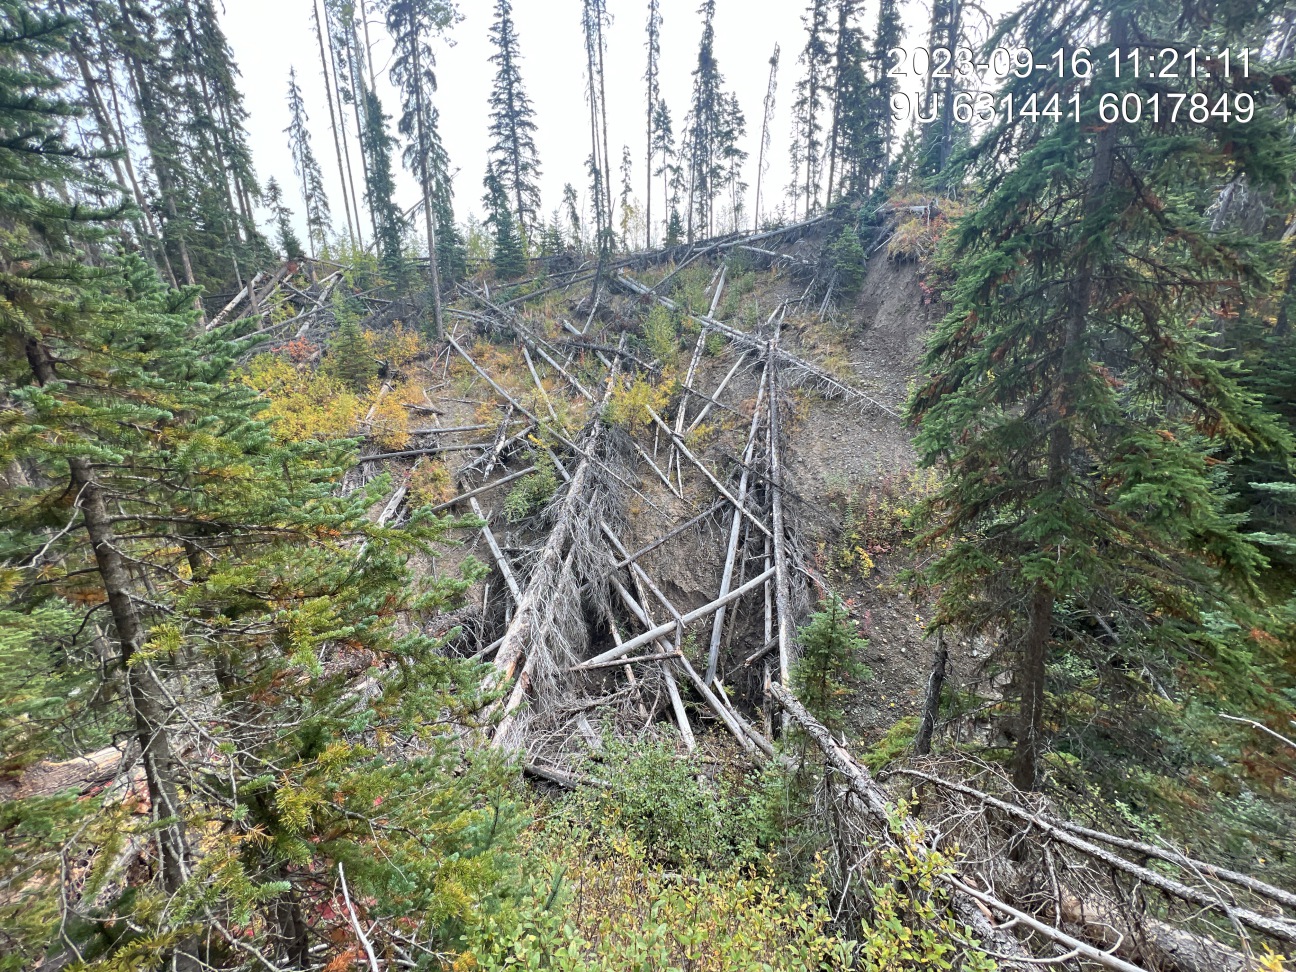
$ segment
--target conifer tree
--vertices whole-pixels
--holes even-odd
[[[633,191],[631,182],[632,168],[632,159],[629,145],[624,145],[623,150],[621,164],[622,183],[620,197],[622,245],[627,252],[634,248],[630,235],[631,224],[635,215],[635,211],[631,202]]]
[[[866,191],[867,176],[862,154],[870,138],[874,137],[878,120],[870,115],[870,80],[867,70],[868,55],[864,33],[857,21],[863,5],[861,0],[837,0],[832,76],[832,112],[827,149],[828,169],[825,198],[831,203],[834,199],[860,195]]]
[[[753,222],[754,230],[759,229],[762,183],[764,175],[768,168],[766,156],[770,146],[771,126],[773,120],[776,100],[778,72],[781,55],[781,46],[777,42],[769,62],[770,70],[766,93],[763,103],[763,115],[760,144],[758,155],[756,193]]]
[[[519,278],[526,271],[526,260],[524,246],[511,209],[510,200],[503,182],[492,166],[488,165],[484,183],[485,193],[483,199],[487,212],[486,224],[493,230],[493,255],[492,260],[497,276],[504,280]]]
[[[856,634],[848,611],[837,596],[833,595],[820,604],[807,625],[797,632],[802,655],[792,673],[793,689],[806,708],[830,731],[837,732],[843,728],[845,713],[842,702],[850,690],[849,682],[870,678],[872,673],[859,659],[868,642]]]
[[[571,235],[571,246],[579,252],[583,249],[583,240],[584,236],[577,193],[573,185],[568,183],[564,185],[563,196],[563,205],[568,227]]]
[[[150,233],[158,242],[148,247],[160,269],[171,279],[220,289],[228,281],[239,282],[274,259],[255,223],[255,207],[261,198],[248,146],[244,106],[231,51],[210,0],[186,4],[171,0],[120,0],[113,4],[83,0],[60,0],[56,5],[77,18],[73,49],[94,123],[100,128],[100,141],[122,154],[114,161],[137,204],[141,204]],[[138,166],[132,149],[138,144],[145,150]],[[138,137],[129,130],[137,122]]]
[[[663,209],[677,208],[677,202],[672,199],[671,182],[678,169],[672,120],[669,108],[664,99],[658,99],[653,116],[653,156],[660,159],[660,163],[652,170],[652,176],[662,178],[662,189]],[[668,215],[663,224],[669,221]]]
[[[267,183],[264,196],[266,205],[270,212],[276,228],[279,247],[289,261],[300,261],[305,256],[302,245],[292,225],[292,212],[284,203],[282,190],[277,181],[272,177]]]
[[[930,73],[924,80],[922,118],[932,119],[922,126],[920,147],[917,162],[919,175],[926,177],[938,177],[943,184],[948,184],[948,179],[944,178],[947,166],[958,145],[965,140],[966,127],[956,125],[954,119],[954,100],[961,78],[958,71],[948,71],[940,79]],[[928,43],[930,49],[944,48],[953,51],[965,43],[963,17],[965,0],[935,0],[932,9]]]
[[[391,66],[391,77],[401,94],[403,112],[397,130],[408,139],[403,158],[404,164],[418,178],[422,194],[429,254],[429,280],[432,293],[435,333],[438,338],[444,337],[441,298],[440,249],[436,224],[444,219],[442,195],[449,196],[449,160],[439,135],[438,116],[433,100],[436,89],[435,58],[430,42],[433,37],[449,28],[458,18],[457,11],[447,2],[424,3],[413,0],[389,0],[386,9],[387,26],[397,50]]]
[[[534,111],[524,89],[520,69],[521,53],[512,14],[512,0],[495,0],[495,17],[489,34],[496,49],[490,60],[497,68],[490,98],[490,156],[493,170],[513,208],[515,224],[524,236],[530,232],[539,217],[540,195],[537,183],[540,167],[534,136],[535,128]]]
[[[818,206],[822,180],[822,123],[820,115],[825,95],[825,76],[830,64],[831,50],[829,43],[829,0],[813,0],[804,17],[808,38],[799,59],[806,73],[796,86],[797,95],[793,104],[794,134],[793,156],[799,161],[794,170],[804,166],[804,174],[798,191],[803,197],[805,212],[808,217]]]
[[[249,347],[231,339],[237,325],[194,333],[193,289],[169,290],[138,256],[112,257],[108,230],[122,212],[86,206],[88,163],[59,134],[73,114],[47,70],[68,22],[0,2],[0,126],[12,134],[0,146],[0,221],[0,470],[0,686],[24,685],[0,704],[0,731],[9,743],[14,723],[24,723],[22,760],[83,756],[90,747],[121,739],[126,782],[140,766],[145,794],[113,789],[86,801],[65,795],[7,800],[3,877],[24,889],[0,902],[6,945],[35,965],[192,970],[242,966],[251,954],[265,965],[306,968],[346,921],[302,904],[345,869],[371,920],[390,922],[424,951],[446,947],[442,924],[462,921],[496,880],[498,814],[471,792],[494,771],[479,765],[461,787],[452,771],[461,755],[436,727],[452,710],[448,687],[471,691],[474,676],[437,652],[437,644],[416,632],[424,615],[450,606],[467,581],[421,585],[404,566],[413,549],[427,550],[445,528],[417,511],[402,531],[376,528],[364,518],[377,490],[341,496],[333,480],[349,460],[349,443],[281,443],[263,420],[265,401],[229,371]],[[383,662],[371,699],[352,692],[351,652]],[[412,760],[370,748],[371,735],[420,739]],[[85,862],[85,880],[66,882],[65,860]],[[50,693],[84,687],[94,708]]]
[[[406,222],[395,201],[395,185],[391,156],[393,141],[387,130],[386,124],[388,117],[384,113],[376,93],[366,86],[361,92],[366,108],[363,116],[366,124],[362,140],[368,160],[367,192],[366,199],[375,222],[380,259],[385,271],[393,277],[400,277],[403,272],[403,244]]]
[[[835,0],[836,10],[829,12],[835,21],[829,81],[832,107],[826,150],[827,176],[825,187],[826,200],[830,205],[835,197],[834,191],[837,187],[837,176],[850,154],[849,120],[852,114],[860,114],[861,108],[858,97],[862,92],[854,81],[862,72],[864,53],[864,41],[863,34],[856,21],[863,0]]]
[[[887,172],[895,139],[895,125],[892,101],[898,90],[898,80],[888,72],[888,52],[900,46],[903,38],[903,29],[897,0],[880,0],[877,25],[869,60],[872,75],[864,96],[865,102],[857,152],[859,163],[858,181],[862,189],[872,190],[881,185]]]
[[[715,57],[714,42],[715,0],[704,0],[698,10],[702,19],[703,29],[693,81],[691,108],[686,127],[686,159],[690,200],[687,221],[689,242],[693,240],[696,230],[710,236],[714,231],[716,199],[727,185],[736,201],[741,192],[736,173],[746,155],[737,145],[744,133],[745,121],[735,97],[724,91],[724,80]]]
[[[1291,167],[1291,140],[1271,108],[1260,108],[1246,125],[1236,115],[1201,126],[1184,119],[1099,124],[1100,105],[1129,93],[1203,90],[1210,102],[1236,91],[1239,76],[1165,80],[1096,71],[1089,80],[1012,79],[1008,89],[1016,99],[1080,96],[1083,124],[1014,122],[991,131],[976,149],[986,200],[959,228],[950,308],[927,352],[930,376],[911,401],[924,462],[945,464],[949,476],[933,504],[944,520],[927,535],[956,540],[937,556],[927,575],[940,591],[937,623],[1000,629],[1019,700],[1012,778],[1022,790],[1040,785],[1051,662],[1084,657],[1125,693],[1140,698],[1143,670],[1170,683],[1190,670],[1169,670],[1165,662],[1191,658],[1203,681],[1254,688],[1255,672],[1232,667],[1250,655],[1225,618],[1243,619],[1263,560],[1224,505],[1221,450],[1290,449],[1288,439],[1207,347],[1209,320],[1263,283],[1264,253],[1244,237],[1211,233],[1206,209],[1217,185],[1242,172],[1255,185],[1282,185]],[[1012,41],[1036,50],[1089,47],[1095,64],[1146,36],[1191,45],[1212,29],[1223,35],[1248,19],[1241,6],[1214,11],[1139,1],[1079,0],[1062,7],[1034,1],[1011,23]],[[1100,622],[1114,631],[1124,660],[1119,673],[1091,651],[1084,626]],[[1149,753],[1130,746],[1124,758],[1146,760]]]
[[[646,118],[647,137],[646,153],[645,240],[645,249],[651,249],[653,237],[652,208],[653,180],[655,176],[654,161],[656,153],[657,113],[660,100],[660,36],[662,21],[660,10],[660,0],[649,0],[646,47],[647,51],[647,68],[645,77],[647,97]]]
[[[313,257],[326,245],[331,219],[331,212],[323,181],[322,171],[312,149],[307,115],[294,68],[290,68],[289,101],[290,123],[285,131],[289,138],[289,147],[293,158],[295,171],[301,180],[302,196],[307,227],[307,235]]]

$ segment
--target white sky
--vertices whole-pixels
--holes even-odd
[[[317,44],[310,17],[312,0],[224,0],[223,24],[241,71],[253,157],[263,185],[273,175],[284,186],[286,199],[301,219],[300,183],[294,175],[284,130],[288,123],[286,95],[290,65],[296,67],[309,113],[313,147],[325,177],[337,229],[346,229]],[[543,209],[546,216],[560,204],[563,184],[570,181],[585,199],[587,183],[585,161],[590,151],[585,103],[580,0],[514,0],[514,13],[522,55],[521,72],[536,115]],[[769,58],[776,42],[782,47],[777,106],[762,197],[763,213],[779,203],[789,176],[792,89],[802,70],[796,61],[804,42],[801,0],[717,0],[716,55],[728,89],[736,93],[747,120],[747,209],[751,210]],[[487,160],[487,101],[493,77],[488,32],[494,8],[493,0],[458,0],[463,19],[437,47],[441,134],[452,161],[458,221],[481,212],[482,179]],[[645,190],[646,0],[608,0],[613,22],[608,33],[607,85],[610,153],[618,164],[623,143],[630,146],[634,163],[633,185],[640,200]],[[686,111],[701,29],[696,0],[662,0],[662,95],[669,103],[677,135]],[[385,69],[392,50],[372,0],[367,0],[376,65]],[[908,0],[904,7],[910,42],[924,34],[928,10],[924,0]],[[398,176],[398,203],[407,208],[418,199],[414,181],[402,171]],[[398,100],[384,75],[377,82],[387,114],[398,115]],[[658,179],[653,191],[654,222],[660,227],[661,193]],[[871,34],[877,3],[869,0],[862,21]],[[351,148],[357,189],[363,192],[356,147]]]

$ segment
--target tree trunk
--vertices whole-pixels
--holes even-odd
[[[428,168],[429,147],[424,126],[423,88],[419,54],[419,39],[416,32],[410,41],[413,54],[416,126],[419,151],[421,184],[422,188],[427,232],[430,285],[432,292],[434,321],[437,340],[443,340],[445,335],[443,317],[437,241],[432,199],[433,195]]]
[[[333,83],[331,79],[324,41],[324,27],[319,6],[319,0],[314,0],[316,30],[325,85],[331,127],[335,148],[349,237],[353,246],[357,245],[356,233],[352,220],[351,202],[348,196],[346,175],[348,170],[343,163],[342,145],[339,135],[333,100]]]
[[[945,643],[943,629],[937,633],[937,647],[927,687],[921,723],[915,742],[915,755],[926,756],[930,754],[931,742],[938,716],[941,696],[946,676],[948,660],[948,651]]]
[[[93,548],[96,564],[118,639],[136,739],[140,749],[154,819],[171,821],[157,830],[160,874],[163,888],[169,895],[180,891],[188,876],[188,848],[175,774],[175,762],[171,747],[165,694],[151,665],[132,666],[132,659],[145,642],[147,633],[131,595],[130,569],[119,549],[106,503],[91,462],[83,457],[68,457],[72,493],[78,497],[86,531]],[[43,386],[57,379],[52,356],[46,346],[33,337],[26,342],[25,353],[34,378]],[[178,968],[196,968],[182,947],[175,957]]]
[[[1016,745],[1012,766],[1014,786],[1022,790],[1035,790],[1040,782],[1039,762],[1043,752],[1043,717],[1048,645],[1054,609],[1054,592],[1043,583],[1036,583],[1029,611],[1029,624],[1018,675],[1021,693]]]
[[[1061,366],[1050,410],[1053,427],[1049,436],[1047,491],[1055,493],[1065,489],[1070,472],[1074,443],[1070,423],[1074,414],[1074,398],[1089,365],[1084,342],[1089,308],[1093,299],[1093,267],[1087,254],[1080,259],[1069,288],[1069,315],[1061,353]],[[1047,655],[1056,594],[1045,579],[1035,582],[1029,610],[1028,627],[1018,679],[1022,691],[1016,750],[1013,760],[1013,783],[1020,789],[1035,790],[1040,782],[1039,761],[1043,751],[1043,706],[1045,691]],[[1113,177],[1117,125],[1104,126],[1095,139],[1094,159],[1083,205],[1085,220],[1098,212]],[[1118,17],[1113,26],[1113,42],[1120,46],[1127,32],[1124,21]]]
[[[348,50],[348,66],[352,85],[353,109],[357,124],[357,139],[362,166],[362,175],[366,191],[366,199],[370,215],[374,244],[377,249],[379,237],[376,209],[371,194],[372,185],[370,171],[370,162],[365,144],[367,124],[368,105],[363,96],[362,79],[357,72],[358,40],[353,23],[346,26],[347,34],[345,38]]]

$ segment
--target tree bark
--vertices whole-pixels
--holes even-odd
[[[188,876],[189,851],[175,776],[175,762],[171,745],[165,694],[151,665],[131,665],[146,639],[145,627],[132,598],[130,574],[126,561],[118,549],[111,517],[90,460],[75,456],[68,459],[72,494],[78,496],[84,523],[118,639],[136,739],[140,749],[152,809],[156,819],[171,821],[157,830],[161,884],[168,895],[180,891]],[[28,338],[25,349],[28,364],[37,383],[43,386],[58,379],[50,350],[36,338]],[[193,969],[190,959],[177,952],[177,965]]]
[[[445,333],[443,318],[437,240],[432,201],[432,191],[428,167],[428,146],[424,124],[423,90],[419,52],[420,43],[413,24],[410,29],[416,33],[411,40],[414,73],[415,109],[421,180],[428,242],[430,285],[432,291],[435,331],[438,340],[444,340]]]
[[[333,88],[324,41],[324,26],[318,0],[314,0],[314,8],[316,24],[316,30],[326,91],[326,98],[329,110],[331,127],[335,148],[349,237],[353,246],[357,245],[355,229],[352,219],[351,201],[348,195],[346,178],[347,170],[343,163],[342,143],[339,137],[337,121],[334,109]]]
[[[921,722],[915,741],[915,754],[921,756],[927,756],[930,752],[932,739],[939,712],[940,700],[946,676],[948,653],[942,630],[937,632],[937,647],[928,683]]]

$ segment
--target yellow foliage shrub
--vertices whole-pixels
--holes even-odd
[[[390,329],[379,332],[365,330],[364,338],[371,354],[377,359],[387,364],[389,373],[399,373],[406,372],[411,364],[422,354],[423,350],[418,334],[397,322]]]
[[[376,396],[372,406],[373,411],[369,422],[370,436],[381,448],[389,450],[402,450],[408,446],[410,440],[408,411],[402,402],[401,396],[390,392],[384,396]]]
[[[900,197],[892,201],[893,206],[897,207],[899,219],[895,230],[887,246],[888,255],[894,259],[923,261],[932,254],[940,240],[966,211],[966,206],[958,201],[949,199],[933,199],[926,197]]]
[[[611,423],[633,430],[651,423],[650,409],[659,413],[670,400],[672,389],[668,383],[658,386],[637,376],[631,386],[614,389],[606,411],[606,417]]]
[[[412,503],[416,507],[437,505],[450,499],[454,494],[452,476],[445,462],[439,461],[422,461],[411,475],[408,486]]]
[[[282,358],[268,354],[252,359],[241,377],[244,383],[262,394],[270,404],[264,416],[273,423],[274,434],[282,441],[328,440],[349,437],[365,413],[360,399],[337,378],[309,370],[301,370]]]

